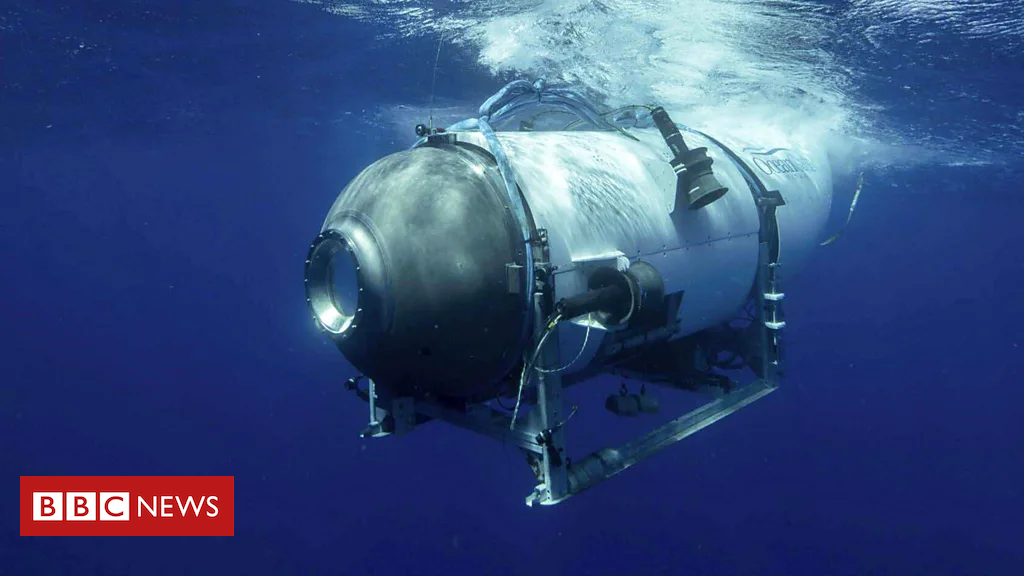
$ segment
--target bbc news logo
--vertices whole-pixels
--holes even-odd
[[[21,513],[20,528],[21,536],[234,536],[234,477],[56,477],[22,476],[20,486]]]
[[[131,512],[128,508],[132,501],[130,492],[32,492],[33,510],[33,521],[93,521],[97,520],[112,521],[128,521],[131,517]],[[205,516],[215,518],[221,513],[216,503],[220,497],[216,495],[202,496],[197,501],[193,495],[187,496],[184,503],[179,495],[171,496],[165,495],[160,497],[154,496],[150,500],[142,496],[137,496],[137,517],[143,517],[144,511],[152,517],[174,518],[176,508],[182,517],[187,517],[189,513],[198,518],[206,505]]]

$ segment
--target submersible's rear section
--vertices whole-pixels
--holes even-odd
[[[711,136],[673,123],[664,108],[641,106],[603,114],[572,91],[515,81],[485,103],[480,116],[439,131],[419,126],[420,139],[412,149],[382,158],[359,174],[339,195],[312,245],[306,263],[306,294],[316,322],[368,381],[366,389],[349,383],[370,405],[369,436],[403,432],[436,418],[519,445],[530,457],[540,482],[530,502],[556,503],[773,390],[781,361],[782,301],[781,274],[802,267],[821,237],[831,202],[831,175],[823,154],[786,142],[751,143],[724,135]],[[570,463],[564,458],[562,388],[606,372],[630,374],[677,388],[696,389],[694,383],[723,382],[715,368],[752,369],[756,381],[728,395],[655,431],[644,442]],[[620,415],[652,410],[650,399],[623,400],[609,397],[608,410]],[[511,415],[489,402],[499,396],[517,401]],[[730,323],[741,316],[752,322],[740,329]],[[529,415],[518,423],[520,403]]]

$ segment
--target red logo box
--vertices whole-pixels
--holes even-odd
[[[234,536],[234,478],[230,476],[178,476],[66,477],[22,476],[20,480],[20,532],[22,536]]]

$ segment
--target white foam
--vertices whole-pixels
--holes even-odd
[[[871,42],[877,49],[912,27],[920,42],[930,42],[938,27],[975,38],[998,38],[1002,45],[1024,45],[1024,3],[1017,0],[855,0],[843,11],[806,0],[777,0],[770,2],[747,0],[602,0],[467,0],[441,3],[418,0],[376,0],[357,4],[333,0],[296,0],[319,4],[334,12],[384,26],[383,36],[410,36],[444,31],[445,40],[473,52],[480,63],[496,74],[511,72],[516,76],[566,82],[601,98],[605,106],[653,102],[665,106],[678,121],[715,133],[736,133],[752,140],[770,141],[776,135],[808,145],[824,145],[842,164],[986,161],[975,148],[970,159],[959,153],[957,140],[934,136],[917,124],[900,129],[885,113],[885,103],[868,101],[858,92],[857,81],[863,71],[852,69],[848,61],[822,48],[836,45],[836,38]]]

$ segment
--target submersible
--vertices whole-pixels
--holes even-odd
[[[748,142],[727,134],[710,135],[679,125],[659,106],[631,106],[603,113],[573,90],[519,81],[509,84],[481,106],[479,116],[442,129],[420,126],[414,147],[379,159],[356,176],[336,198],[309,250],[305,266],[306,298],[316,323],[361,374],[347,385],[371,405],[366,436],[404,433],[435,419],[519,445],[528,456],[539,483],[526,502],[557,503],[768,393],[778,385],[783,328],[781,278],[804,265],[822,237],[832,199],[831,174],[824,153],[788,142]],[[570,416],[562,409],[562,390],[607,372],[686,391],[711,392],[711,402],[622,447],[603,450],[573,462],[565,456],[564,429]],[[657,412],[658,402],[644,390],[643,394],[611,393],[605,406],[615,417]],[[736,381],[741,370],[754,374],[745,386]]]

